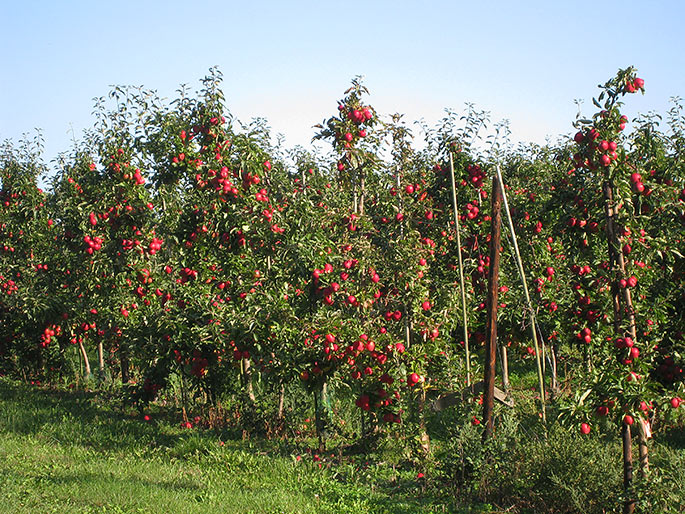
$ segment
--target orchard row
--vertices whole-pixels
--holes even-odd
[[[500,357],[528,361],[542,357],[544,392],[559,401],[559,413],[588,433],[602,418],[629,425],[637,419],[653,422],[657,411],[677,408],[683,392],[685,174],[682,153],[685,122],[679,104],[675,104],[663,129],[655,115],[629,122],[619,109],[626,95],[644,91],[644,81],[627,68],[601,88],[594,117],[576,121],[576,136],[555,146],[509,149],[496,144],[484,150],[476,144],[487,119],[473,110],[461,119],[451,114],[415,148],[413,131],[396,115],[386,119],[369,106],[364,86],[355,80],[332,117],[318,127],[316,138],[331,143],[331,154],[324,156],[300,148],[288,151],[272,145],[267,129],[258,122],[243,128],[225,111],[218,72],[213,71],[196,98],[184,91],[168,105],[140,90],[115,88],[111,112],[99,101],[96,124],[79,146],[63,156],[48,193],[36,187],[44,168],[34,148],[6,146],[2,158],[0,202],[0,362],[3,372],[36,377],[73,375],[76,354],[87,375],[95,355],[99,374],[138,382],[137,401],[150,401],[179,374],[214,401],[226,394],[245,394],[255,402],[255,390],[302,386],[318,395],[332,387],[344,392],[372,423],[399,424],[431,395],[457,390],[480,378],[490,261],[491,181],[499,165],[523,265],[519,272],[510,232],[505,229],[498,295]],[[536,353],[528,322],[531,309],[540,345]],[[562,382],[580,392],[574,399],[558,394]],[[521,271],[532,294],[530,306],[523,295]],[[476,423],[480,414],[469,411],[469,420]]]

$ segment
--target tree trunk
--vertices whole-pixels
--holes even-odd
[[[556,396],[560,392],[560,387],[558,378],[557,359],[558,348],[556,344],[551,344],[550,347],[551,371],[552,375],[551,380],[551,388],[552,394]]]
[[[625,262],[623,254],[619,249],[619,239],[614,226],[614,213],[613,187],[611,181],[604,181],[603,186],[605,203],[606,229],[609,256],[612,269],[619,271],[623,278],[625,275]],[[621,336],[620,331],[620,322],[625,314],[629,323],[629,331],[634,343],[637,344],[637,333],[635,319],[635,315],[630,288],[623,288],[623,300],[624,304],[622,307],[618,284],[614,281],[612,285],[612,289],[614,313],[614,326],[617,336]]]
[[[43,354],[42,349],[39,345],[37,348],[36,361],[36,373],[41,374],[45,373],[45,362]]]
[[[243,357],[242,361],[242,368],[245,386],[248,398],[253,405],[256,403],[256,398],[254,392],[253,384],[252,379],[251,367],[249,359],[244,359]]]
[[[638,438],[639,450],[640,475],[643,479],[647,477],[649,470],[648,439],[649,437],[648,431],[649,431],[648,422],[647,420],[639,419],[639,426]]]
[[[104,350],[103,342],[101,338],[98,342],[97,350],[98,352],[98,370],[99,376],[98,378],[100,382],[103,382],[105,378]]]
[[[584,348],[584,352],[585,368],[587,373],[590,374],[592,371],[592,362],[591,353],[589,347],[586,345]]]
[[[420,432],[420,443],[423,450],[426,454],[430,453],[430,437],[427,432],[425,418],[425,410],[426,392],[425,388],[422,388],[419,395],[418,402],[418,409]]]
[[[360,416],[361,434],[360,439],[364,439],[365,438],[367,434],[367,430],[365,412],[363,409],[360,409]]]
[[[83,344],[83,341],[79,338],[78,344],[81,355],[83,357],[84,367],[85,368],[84,377],[88,380],[91,376],[91,368],[86,350]]]
[[[320,388],[314,392],[315,423],[316,433],[318,441],[318,452],[322,454],[325,450],[324,420],[321,411],[322,407],[321,403],[321,398],[324,387],[323,383]]]
[[[485,429],[483,436],[484,441],[491,438],[494,430],[494,421],[493,417],[497,332],[498,288],[501,235],[501,213],[502,195],[499,181],[496,176],[493,181],[491,236],[490,245],[490,261],[488,283],[487,310],[487,318],[485,360],[483,414]]]
[[[120,348],[120,363],[121,371],[122,383],[127,384],[130,380],[130,375],[129,368],[130,366],[127,349],[122,345]]]
[[[285,389],[285,385],[283,384],[282,383],[279,394],[278,413],[278,419],[279,421],[283,420],[284,412],[284,403]]]
[[[186,390],[185,377],[183,373],[181,373],[180,376],[181,394],[182,416],[184,423],[188,422],[187,410],[186,405],[187,407],[187,397]]]
[[[603,189],[605,205],[606,233],[611,270],[620,272],[621,277],[625,277],[625,264],[622,252],[619,249],[619,239],[614,224],[615,209],[614,211],[613,187],[612,182],[606,179],[603,183]],[[625,287],[623,297],[624,305],[622,306],[617,279],[612,282],[612,298],[614,313],[614,329],[616,337],[624,337],[621,328],[621,321],[626,314],[629,322],[629,330],[635,344],[637,343],[634,313],[630,291]],[[632,495],[631,485],[633,473],[632,454],[632,443],[630,426],[624,422],[622,430],[623,452],[624,486],[626,497],[623,510],[624,514],[631,514],[635,511],[636,502]],[[639,437],[640,462],[642,467],[641,473],[646,474],[648,467],[648,451],[645,431],[640,418]]]
[[[547,357],[551,373],[550,387],[552,395],[556,395],[559,391],[559,388],[557,372],[557,355],[558,349],[556,345],[550,341],[549,348],[549,353]],[[537,331],[543,352],[544,354],[545,343],[545,339],[540,327],[536,324]]]
[[[623,477],[624,489],[627,496],[624,504],[623,511],[624,514],[633,514],[635,507],[635,500],[631,498],[632,494],[631,487],[633,471],[632,456],[632,442],[630,425],[623,423],[622,430],[623,454]]]

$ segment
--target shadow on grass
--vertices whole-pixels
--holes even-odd
[[[147,490],[155,488],[173,492],[199,493],[203,488],[199,482],[184,478],[175,478],[171,480],[163,480],[143,479],[139,477],[123,478],[104,472],[92,472],[60,470],[51,469],[49,473],[33,473],[28,476],[24,473],[16,473],[10,470],[5,475],[6,482],[25,483],[27,479],[44,485],[67,486],[73,486],[79,484],[87,484],[91,485],[100,483],[109,487],[114,486],[122,490],[129,490],[142,489]]]
[[[659,441],[663,444],[674,450],[685,450],[685,430],[679,427],[667,427],[662,434],[659,434]]]
[[[155,422],[145,423],[139,415],[129,415],[117,408],[98,404],[99,394],[90,392],[78,391],[64,391],[32,388],[22,384],[2,380],[0,384],[0,401],[3,405],[3,409],[0,413],[0,430],[22,436],[43,436],[100,450],[114,450],[127,451],[148,444],[156,446],[172,446],[179,436],[160,432]]]

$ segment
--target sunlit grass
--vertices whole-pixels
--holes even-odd
[[[0,381],[0,495],[2,512],[60,513],[77,512],[120,512],[171,513],[178,512],[285,513],[444,512],[453,510],[442,503],[416,493],[417,482],[414,471],[396,472],[390,483],[380,472],[375,478],[368,473],[358,473],[354,462],[332,464],[324,459],[321,466],[305,453],[300,459],[281,443],[222,440],[222,435],[211,431],[183,430],[159,411],[147,422],[136,412],[129,413],[97,401],[97,397],[85,393],[38,390],[7,381]]]

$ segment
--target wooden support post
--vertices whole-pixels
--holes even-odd
[[[506,344],[499,344],[502,375],[502,385],[505,392],[509,395],[510,393],[509,368],[508,370],[508,353]]]
[[[359,191],[360,189],[359,198],[359,215],[364,215],[365,195],[365,175],[362,169],[358,167],[359,181]]]
[[[497,177],[493,177],[493,182],[490,253],[487,305],[487,320],[486,337],[485,360],[483,414],[485,429],[482,439],[486,440],[492,436],[494,429],[493,411],[494,403],[495,372],[496,356],[497,328],[498,296],[498,286],[501,236],[501,217],[502,195],[500,183]]]
[[[466,379],[467,387],[471,385],[470,351],[468,333],[468,319],[464,278],[460,230],[459,214],[458,210],[453,156],[450,151],[450,172],[452,196],[453,209],[456,233],[459,273],[461,301],[462,307],[463,330],[466,361]]]
[[[509,229],[510,231],[519,272],[528,308],[531,327],[532,338],[534,343],[540,398],[541,415],[543,423],[546,423],[546,398],[544,382],[544,373],[542,363],[542,359],[541,346],[544,346],[544,341],[540,344],[538,341],[538,333],[535,312],[533,308],[529,293],[523,264],[518,246],[517,239],[510,210],[508,204],[501,171],[499,164],[497,164],[496,169],[497,175],[501,188],[502,200],[507,217]]]
[[[623,423],[622,428],[623,454],[623,478],[624,488],[627,495],[623,509],[623,514],[633,514],[635,507],[635,500],[630,497],[633,473],[632,454],[632,442],[630,425]]]

